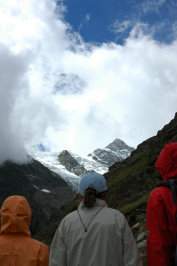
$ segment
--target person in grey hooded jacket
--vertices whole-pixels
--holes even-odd
[[[136,244],[135,240],[128,224],[123,214],[116,210],[108,207],[105,201],[105,196],[107,189],[106,181],[103,175],[95,173],[88,173],[81,178],[79,191],[80,193],[81,202],[77,210],[67,215],[61,222],[57,230],[52,243],[50,251],[50,256],[49,265],[52,266],[142,266],[142,262]]]

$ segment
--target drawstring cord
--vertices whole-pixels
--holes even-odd
[[[102,207],[101,205],[101,207],[96,213],[90,221],[87,226],[85,225],[82,219],[78,209],[77,210],[80,220],[85,230],[86,233],[87,231],[89,226],[98,213],[101,211],[106,204],[105,202]]]

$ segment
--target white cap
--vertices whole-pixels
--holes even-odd
[[[100,193],[108,190],[106,183],[106,180],[104,176],[100,174],[93,172],[83,175],[80,181],[79,191],[82,196],[84,196],[85,192],[88,188],[93,188],[98,192],[96,193]]]

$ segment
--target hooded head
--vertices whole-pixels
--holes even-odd
[[[0,233],[2,234],[9,233],[22,233],[27,235],[30,236],[29,225],[30,225],[31,217],[31,209],[28,202],[26,198],[21,196],[9,196],[4,202],[1,208],[1,229]]]
[[[155,164],[155,166],[158,170],[163,180],[167,180],[172,178],[177,179],[177,143],[175,142],[171,142],[173,143],[168,143],[162,150]]]

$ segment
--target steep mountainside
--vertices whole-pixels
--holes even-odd
[[[52,171],[58,174],[71,186],[74,191],[78,191],[78,186],[80,178],[82,175],[88,172],[93,171],[103,174],[108,171],[108,167],[114,163],[114,162],[121,161],[129,156],[134,149],[130,147],[122,141],[117,139],[110,143],[107,147],[98,149],[88,156],[83,157],[76,154],[68,150],[64,150],[60,153],[56,152],[51,152],[48,150],[41,144],[37,147],[35,147],[29,151],[32,157],[39,161],[47,167]]]
[[[89,169],[88,168],[89,162],[89,157],[94,161],[98,164],[102,165],[102,169],[110,166],[116,162],[121,161],[128,157],[130,154],[134,149],[130,147],[120,139],[115,139],[114,141],[104,148],[100,148],[95,150],[95,151],[87,156],[88,156],[87,162],[79,156],[69,151],[65,150],[60,153],[58,157],[59,162],[70,172],[74,173],[76,175],[81,176],[86,173],[90,171],[98,171],[93,167]],[[91,159],[90,162],[91,164]]]
[[[69,151],[65,150],[60,153],[58,157],[59,162],[63,165],[64,165],[67,170],[79,176],[81,176],[86,173],[90,171],[97,171],[98,167],[102,166],[102,169],[106,169],[106,167],[110,166],[116,162],[121,161],[128,157],[130,154],[134,149],[135,148],[130,147],[120,139],[115,139],[114,141],[104,148],[101,148],[97,149],[92,153],[88,155],[88,158],[83,158]],[[94,164],[95,161],[95,166]],[[88,166],[90,165],[91,167]]]
[[[145,261],[145,240],[142,240],[145,238],[146,206],[149,194],[153,188],[155,188],[161,181],[158,173],[154,165],[157,158],[164,145],[170,142],[177,142],[177,112],[174,119],[154,136],[155,137],[150,138],[139,145],[136,150],[131,153],[130,157],[121,162],[116,163],[109,168],[109,172],[105,175],[109,189],[107,200],[109,206],[120,210],[125,214],[137,240],[140,249]],[[42,240],[47,243],[50,244],[57,227],[62,218],[69,212],[75,209],[78,201],[74,200],[63,206],[61,210],[52,217],[46,228],[38,232],[37,238]]]
[[[126,143],[119,139],[115,139],[115,140],[104,148],[102,149],[96,149],[93,153],[89,154],[93,159],[109,167],[110,166],[117,162],[121,161],[128,157],[134,149],[134,148],[128,146]]]
[[[79,164],[75,158],[66,150],[63,151],[59,154],[58,159],[61,164],[65,166],[65,167],[68,171],[73,173],[79,176],[80,176],[88,172],[84,167],[83,165]]]
[[[108,200],[109,204],[114,207],[121,209],[125,213],[129,214],[132,210],[136,214],[134,209],[135,209],[144,204],[146,204],[149,192],[161,182],[161,178],[158,173],[154,165],[158,156],[165,145],[170,142],[177,142],[177,112],[174,119],[160,131],[158,131],[157,135],[145,141],[138,146],[136,150],[132,152],[131,156],[124,160],[123,162],[115,164],[109,168],[109,172],[105,175],[107,179],[109,187],[110,194]]]
[[[50,218],[52,214],[59,210],[62,205],[73,198],[74,194],[70,188],[64,180],[58,175],[52,172],[47,168],[40,163],[34,160],[33,160],[28,164],[18,165],[10,162],[6,162],[6,163],[0,166],[0,207],[7,196],[14,195],[21,195],[25,196],[28,200],[32,209],[31,233],[34,233],[38,227],[44,225]]]

